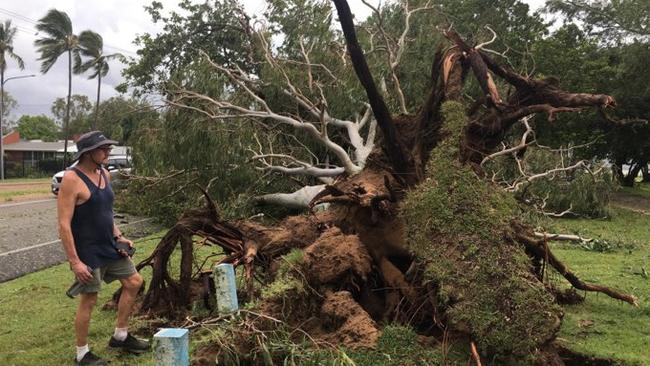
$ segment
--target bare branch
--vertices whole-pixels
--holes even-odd
[[[483,43],[481,43],[475,47],[473,47],[477,50],[483,49],[486,46],[492,43],[497,39],[497,35],[495,31],[490,28],[490,27],[486,25],[485,28],[489,30],[492,34],[493,36],[491,40]]]
[[[278,193],[263,195],[255,198],[256,203],[261,204],[266,204],[279,205],[285,207],[301,209],[309,208],[309,204],[315,196],[323,190],[326,185],[318,185],[316,186],[306,186],[292,193]]]

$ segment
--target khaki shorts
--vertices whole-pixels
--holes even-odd
[[[92,293],[99,292],[102,286],[101,282],[109,283],[119,279],[127,278],[137,272],[131,258],[127,257],[121,259],[115,260],[108,263],[105,266],[97,268],[92,271],[93,279],[88,283],[83,285],[79,293]]]

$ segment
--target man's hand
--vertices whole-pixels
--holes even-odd
[[[120,235],[117,239],[116,242],[119,243],[126,244],[130,247],[128,248],[133,248],[133,242],[125,237]],[[128,257],[129,255],[126,251],[122,249],[118,249],[118,253],[124,257]]]
[[[80,261],[70,265],[71,266],[71,270],[74,272],[75,276],[81,283],[85,284],[89,283],[92,279],[93,277],[92,273],[88,270],[88,266]]]

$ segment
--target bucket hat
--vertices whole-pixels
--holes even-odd
[[[83,154],[87,152],[106,145],[114,145],[119,143],[114,140],[107,139],[101,131],[91,131],[80,136],[76,143],[77,151],[74,156],[72,160],[78,160],[81,156]]]

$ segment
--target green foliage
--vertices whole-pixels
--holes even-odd
[[[44,141],[56,141],[58,138],[59,128],[53,120],[45,115],[35,116],[24,115],[18,120],[18,124],[16,128],[19,133],[21,138],[30,140],[33,139],[40,139]]]
[[[133,149],[133,173],[143,178],[135,178],[130,181],[127,193],[121,206],[125,209],[156,217],[165,223],[173,224],[184,210],[203,205],[202,193],[196,188],[197,184],[203,187],[207,187],[212,199],[219,205],[220,214],[226,218],[242,217],[253,214],[249,198],[261,192],[284,187],[275,182],[274,176],[264,175],[248,163],[246,148],[254,143],[253,128],[246,124],[233,124],[232,126],[206,119],[199,114],[183,111],[172,110],[159,119],[144,119],[132,134],[129,141]]]
[[[647,25],[647,21],[650,16],[650,4],[644,0],[628,0],[624,1],[610,0],[579,0],[573,1],[551,0],[547,2],[547,7],[550,11],[562,13],[566,22],[578,22],[582,24],[590,35],[614,42],[619,42],[631,37],[645,39],[650,35],[650,30]]]
[[[7,59],[10,58],[14,59],[20,69],[23,70],[24,68],[24,62],[20,56],[13,52],[13,43],[15,36],[17,32],[17,27],[12,26],[12,22],[10,19],[6,19],[4,23],[0,23],[0,73],[3,77],[2,79],[4,80],[4,73],[7,67]]]
[[[90,121],[92,108],[92,104],[87,96],[76,94],[71,96],[70,101],[70,118],[68,126],[68,131],[69,135],[80,134],[90,131]],[[57,98],[52,104],[51,109],[52,113],[55,117],[58,123],[62,125],[65,121],[67,104],[66,98]]]
[[[248,36],[248,18],[237,9],[241,5],[235,0],[220,0],[198,3],[187,0],[183,0],[177,4],[181,11],[171,11],[165,17],[162,3],[155,1],[145,8],[150,15],[153,22],[162,24],[162,32],[155,35],[146,33],[136,38],[135,43],[141,48],[138,52],[140,57],[131,61],[123,72],[129,86],[134,87],[136,94],[145,94],[151,92],[159,92],[167,88],[169,80],[183,75],[188,67],[196,63],[199,58],[199,49],[203,50],[217,63],[229,65],[237,64],[249,72],[256,66],[249,61],[252,40]],[[125,82],[120,89],[126,91],[127,86]]]
[[[641,25],[647,17],[650,9],[645,1],[601,1],[583,0],[567,2],[553,0],[548,2],[548,10],[563,14],[565,24],[549,38],[533,46],[541,74],[559,76],[565,89],[585,92],[608,93],[617,99],[617,108],[609,113],[619,120],[650,120],[650,77],[646,71],[650,48],[648,44],[649,30]],[[617,168],[619,172],[623,164],[634,164],[645,165],[650,161],[649,124],[635,124],[622,125],[607,123],[590,112],[582,117],[574,115],[561,117],[557,125],[540,128],[539,139],[545,144],[553,145],[552,141],[567,141],[567,136],[577,144],[597,140],[585,152],[584,157],[596,156],[609,159]],[[631,184],[631,179],[626,181],[620,172],[617,176],[623,184]]]
[[[111,138],[119,141],[124,145],[130,145],[130,138],[134,131],[141,125],[145,125],[151,122],[155,123],[160,118],[159,114],[148,102],[134,98],[126,98],[120,96],[110,98],[101,102],[99,106],[99,115],[96,128]]]
[[[501,239],[508,230],[508,222],[514,215],[517,207],[513,198],[497,187],[477,177],[469,167],[459,162],[458,146],[463,128],[467,121],[463,106],[455,102],[445,102],[442,109],[448,136],[432,153],[427,166],[427,178],[415,189],[409,192],[403,203],[402,216],[406,224],[407,242],[411,251],[426,264],[426,278],[437,285],[439,305],[449,309],[446,314],[451,325],[458,329],[471,333],[481,349],[500,358],[514,357],[524,360],[540,345],[554,336],[556,324],[553,318],[560,312],[545,288],[531,276],[529,259],[520,247],[512,245]]]
[[[3,92],[3,107],[2,111],[3,125],[3,129],[7,127],[7,120],[6,120],[10,115],[12,111],[12,110],[16,108],[17,104],[16,100],[7,92]],[[6,130],[5,133],[6,135]]]
[[[522,182],[515,192],[516,199],[547,213],[560,213],[570,209],[572,216],[597,217],[604,217],[608,215],[608,206],[612,192],[616,189],[616,184],[609,169],[592,160],[590,172],[581,168],[568,171],[562,171],[527,182]],[[521,164],[528,174],[532,175],[546,172],[564,166],[569,166],[579,162],[558,152],[531,146],[527,148]],[[488,176],[494,175],[495,179],[507,182],[514,182],[522,176],[512,155],[502,155],[484,165]]]
[[[54,9],[50,9],[44,17],[40,19],[35,28],[43,35],[34,42],[40,55],[38,60],[41,61],[41,72],[44,74],[48,72],[62,54],[67,53],[69,58],[74,58],[70,61],[76,65],[80,63],[79,50],[79,42],[78,38],[73,32],[72,24],[69,17],[65,12]]]

